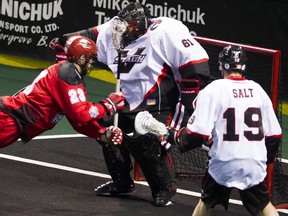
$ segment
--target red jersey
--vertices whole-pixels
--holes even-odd
[[[21,138],[23,142],[27,142],[36,136],[54,127],[61,119],[65,115],[75,130],[92,138],[97,138],[105,132],[105,128],[98,123],[97,119],[103,118],[106,113],[105,108],[100,104],[95,104],[86,100],[86,90],[83,78],[78,72],[73,63],[67,62],[65,61],[51,66],[40,73],[32,83],[26,89],[15,96],[4,96],[0,98],[0,109],[14,117],[18,123],[21,130]]]

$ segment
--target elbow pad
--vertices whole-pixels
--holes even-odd
[[[193,100],[195,99],[199,92],[200,87],[198,79],[182,79],[177,82],[180,88],[181,97],[181,101],[187,110],[193,110]]]
[[[265,138],[265,143],[267,151],[267,164],[272,163],[273,163],[275,159],[278,152],[278,148],[279,148],[281,140],[281,137],[276,137],[278,138],[272,137],[269,137]]]

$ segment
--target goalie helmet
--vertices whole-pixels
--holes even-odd
[[[221,71],[225,70],[230,71],[235,71],[243,73],[246,69],[246,63],[247,59],[245,51],[239,46],[231,46],[231,45],[223,48],[222,52],[219,55],[219,70]]]
[[[82,36],[76,35],[78,36],[72,36],[68,38],[65,44],[64,51],[65,52],[67,56],[67,60],[70,62],[76,63],[81,67],[83,76],[84,75],[86,75],[88,70],[92,68],[92,65],[93,61],[96,57],[97,53],[97,49],[96,44],[90,39]]]
[[[118,16],[120,19],[125,20],[128,24],[127,30],[123,35],[123,45],[126,46],[132,42],[145,33],[146,33],[147,29],[151,23],[150,21],[151,15],[149,10],[146,6],[141,4],[137,2],[133,2],[129,4],[125,7],[125,8],[120,11],[119,10]]]

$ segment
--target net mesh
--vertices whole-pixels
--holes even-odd
[[[174,162],[174,163],[176,178],[181,179],[188,179],[200,180],[203,176],[207,166],[208,162],[208,152],[200,148],[198,148],[188,152],[182,153],[176,148],[172,148],[171,155]]]
[[[281,159],[277,159],[274,163],[274,174],[273,176],[272,187],[271,202],[279,208],[284,208],[288,209],[288,175],[287,173],[288,169],[287,164],[285,164],[281,163]]]

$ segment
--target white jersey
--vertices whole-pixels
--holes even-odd
[[[265,145],[265,137],[270,137],[280,135],[282,131],[272,106],[271,100],[261,86],[254,81],[236,78],[232,79],[224,79],[216,80],[207,86],[202,90],[194,101],[196,108],[188,122],[187,128],[192,131],[201,135],[206,136],[212,135],[213,143],[209,153],[210,158],[208,169],[209,174],[221,185],[238,188],[242,190],[258,184],[263,181],[266,175],[266,171],[267,151]]]
[[[121,84],[121,89],[125,96],[125,98],[129,104],[131,110],[135,109],[144,103],[146,105],[159,103],[159,107],[163,105],[165,98],[169,97],[168,93],[173,87],[171,84],[170,88],[166,84],[167,91],[165,90],[167,95],[161,94],[164,90],[160,88],[161,81],[167,78],[168,71],[172,71],[174,80],[182,79],[178,69],[184,66],[184,65],[198,63],[202,61],[208,61],[208,56],[206,52],[195,39],[191,36],[187,27],[177,20],[165,17],[159,17],[153,19],[151,24],[145,34],[124,48],[124,55],[122,59],[124,66],[120,76]],[[109,67],[117,78],[117,52],[112,44],[110,28],[110,21],[102,25],[97,26],[98,36],[97,35],[98,60],[103,63],[109,66]],[[153,92],[154,96],[150,98],[149,97]],[[174,82],[172,79],[170,82]],[[206,73],[205,75],[210,75]]]

